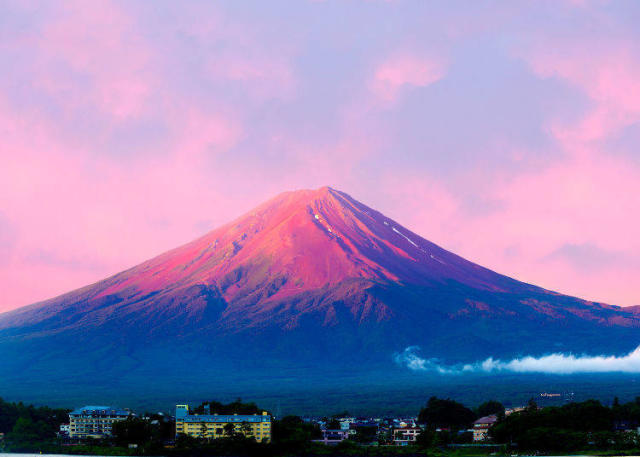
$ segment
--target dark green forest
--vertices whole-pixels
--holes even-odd
[[[615,399],[611,407],[604,406],[599,401],[593,400],[577,403],[572,403],[559,407],[537,408],[533,403],[523,411],[503,418],[489,431],[494,442],[505,443],[522,450],[533,451],[571,451],[587,449],[610,450],[626,450],[635,449],[639,446],[638,435],[635,431],[640,423],[640,397],[632,402],[621,404]]]
[[[68,413],[71,411],[67,409],[54,409],[44,406],[40,407],[36,407],[32,405],[25,405],[21,402],[17,403],[9,403],[0,398],[0,433],[5,433],[5,440],[18,441],[40,441],[55,437],[61,423],[62,424],[68,422]]]

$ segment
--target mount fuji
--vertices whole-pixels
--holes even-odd
[[[628,353],[640,345],[640,315],[637,311],[567,296],[507,277],[464,259],[415,234],[397,222],[340,191],[327,187],[283,193],[235,220],[191,242],[92,285],[0,315],[0,388],[20,395],[43,389],[65,394],[80,391],[94,395],[119,389],[150,395],[175,391],[197,393],[225,386],[301,386],[338,379],[357,385],[406,374],[407,370],[393,359],[409,347],[420,347],[421,353],[448,364],[468,363],[491,357],[504,359],[561,352],[616,355]]]

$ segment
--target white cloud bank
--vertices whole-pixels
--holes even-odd
[[[611,372],[634,373],[640,373],[640,346],[625,356],[599,356],[579,355],[556,353],[538,357],[527,356],[506,361],[491,358],[471,364],[447,365],[440,364],[436,358],[426,359],[418,356],[419,346],[410,346],[400,353],[394,354],[394,359],[397,363],[414,371],[430,371],[445,374],[505,372],[529,373],[569,374],[582,373],[606,373]]]

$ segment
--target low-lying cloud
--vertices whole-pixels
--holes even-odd
[[[599,355],[595,356],[555,353],[538,357],[527,356],[506,361],[490,357],[485,360],[470,364],[443,365],[435,358],[424,358],[418,355],[419,346],[410,346],[400,353],[394,355],[395,362],[413,371],[435,372],[442,374],[479,373],[506,372],[527,373],[569,374],[584,373],[607,373],[611,372],[630,373],[640,373],[640,347],[626,355],[620,356]]]

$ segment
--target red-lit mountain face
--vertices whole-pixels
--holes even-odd
[[[71,303],[82,304],[76,311],[95,314],[92,325],[113,317],[113,312],[135,312],[150,308],[157,312],[159,299],[172,297],[177,311],[198,316],[206,311],[204,303],[193,291],[205,290],[226,303],[221,318],[236,329],[271,321],[287,311],[304,314],[320,309],[326,312],[326,322],[331,323],[335,313],[329,302],[283,307],[282,303],[293,303],[292,297],[317,290],[336,288],[349,281],[343,293],[352,294],[369,288],[376,283],[402,283],[426,285],[452,280],[477,288],[492,291],[506,291],[522,285],[462,259],[419,237],[392,220],[354,200],[344,193],[326,187],[315,191],[287,192],[266,203],[228,225],[215,230],[196,240],[101,282],[44,303],[11,313],[2,321],[17,324],[55,317]],[[380,302],[374,306],[355,307],[350,312],[376,320],[390,319],[394,311]],[[106,306],[113,299],[119,303]],[[287,326],[295,325],[295,318]]]
[[[568,297],[508,278],[465,260],[424,239],[339,190],[328,188],[284,193],[234,221],[194,241],[95,284],[38,304],[0,315],[0,351],[14,375],[24,359],[44,369],[52,364],[90,367],[107,358],[113,366],[145,366],[148,373],[158,364],[222,366],[239,357],[290,368],[315,360],[315,368],[342,363],[355,371],[368,363],[393,367],[393,353],[418,344],[427,355],[453,360],[476,360],[482,357],[500,357],[561,351],[596,353],[618,353],[631,350],[640,343],[640,316],[624,309]]]

